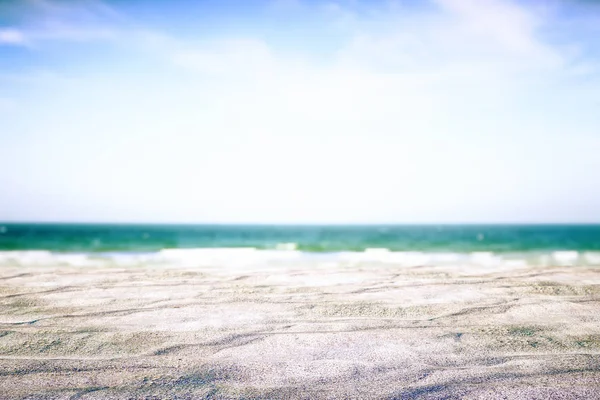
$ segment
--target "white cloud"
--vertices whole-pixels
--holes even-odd
[[[537,28],[543,25],[542,17],[535,10],[512,3],[488,0],[482,3],[463,0],[439,0],[441,7],[435,13],[395,8],[396,14],[385,16],[380,25],[372,23],[352,25],[346,41],[328,62],[314,63],[310,54],[280,55],[266,40],[226,38],[198,44],[158,35],[151,41],[154,48],[177,66],[198,74],[198,80],[208,77],[218,79],[202,89],[208,96],[221,99],[228,109],[235,109],[238,119],[248,118],[247,128],[260,125],[263,131],[315,130],[319,124],[328,124],[330,128],[363,134],[367,131],[409,131],[426,133],[434,130],[451,131],[457,123],[489,131],[501,129],[484,123],[481,116],[471,117],[469,122],[456,122],[473,105],[485,105],[492,110],[500,109],[535,82],[530,73],[557,74],[562,72],[565,55],[539,38]],[[338,3],[336,11],[344,15],[353,13]],[[286,126],[289,121],[296,121],[293,127]],[[436,121],[431,120],[431,114],[436,114]]]
[[[197,74],[197,79],[217,79],[201,88],[207,96],[217,98],[230,109],[236,109],[238,118],[249,118],[248,126],[261,125],[263,130],[281,131],[290,128],[284,125],[291,120],[299,121],[291,129],[300,130],[315,129],[315,124],[323,123],[353,132],[382,129],[392,131],[398,126],[403,130],[451,130],[459,115],[468,111],[469,107],[483,105],[491,109],[491,115],[545,77],[563,73],[568,54],[540,39],[538,30],[544,23],[544,14],[535,9],[507,1],[487,0],[480,2],[461,0],[437,0],[441,7],[435,12],[392,7],[394,14],[379,13],[382,23],[355,24],[347,34],[348,39],[328,62],[314,63],[310,54],[280,55],[266,40],[221,38],[210,42],[193,43],[162,34],[146,35],[143,41],[145,47],[160,53],[175,65]],[[488,130],[500,129],[483,122],[481,113],[464,124]],[[351,10],[337,4],[335,13],[352,14]],[[429,117],[434,112],[438,121],[431,122]],[[193,76],[185,75],[192,87]]]
[[[82,27],[74,25],[64,24],[57,24],[59,23],[47,27],[45,30],[33,31],[29,34],[33,40],[39,41],[54,40],[80,42],[86,42],[90,41],[115,39],[119,36],[119,32],[115,28],[99,27],[95,28],[91,27]]]
[[[436,12],[401,11],[385,19],[382,28],[357,28],[353,39],[348,46],[340,51],[340,56],[345,62],[368,68],[391,72],[462,70],[467,74],[484,75],[489,72],[494,75],[526,70],[560,69],[564,62],[561,50],[538,39],[538,28],[543,25],[542,15],[536,10],[505,1],[489,0],[480,1],[460,0],[438,0],[439,7]]]
[[[492,45],[500,45],[511,51],[519,53],[524,53],[540,45],[534,38],[535,29],[539,26],[540,22],[536,16],[523,7],[515,4],[508,0],[437,0],[438,4],[456,15],[459,19],[458,23],[463,26],[474,35],[480,35],[487,39],[492,41]]]
[[[19,13],[22,17],[18,29],[0,31],[0,43],[23,44],[33,44],[46,41],[91,41],[112,39],[116,38],[123,27],[127,25],[127,20],[121,15],[102,1],[96,1],[92,0],[75,2],[63,2],[43,0],[29,0],[18,4]]]
[[[457,17],[456,23],[466,38],[472,38],[483,46],[491,47],[503,51],[503,55],[523,57],[531,61],[533,58],[550,63],[560,63],[560,57],[555,49],[545,43],[538,38],[540,28],[542,28],[545,22],[544,17],[548,17],[546,9],[536,8],[519,5],[511,0],[436,0],[442,7]]]
[[[271,51],[265,42],[259,40],[249,39],[227,39],[214,42],[202,48],[188,48],[177,51],[172,55],[174,64],[203,73],[222,75],[237,74],[235,75],[259,74],[268,73],[272,67],[274,62],[273,56]]]
[[[17,29],[9,28],[5,29],[0,29],[0,45],[4,44],[13,45],[23,45],[27,43],[26,37],[23,32]]]

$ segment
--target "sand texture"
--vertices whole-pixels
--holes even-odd
[[[517,267],[498,269],[483,267],[401,267],[376,262],[352,265],[303,262],[249,267],[101,266],[3,266],[0,270],[0,398],[5,399],[259,399],[499,399],[600,399],[600,267]]]

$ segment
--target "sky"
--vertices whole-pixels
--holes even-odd
[[[312,0],[94,1],[25,0],[0,2],[0,221],[252,223],[600,223],[600,3],[592,1],[417,0]]]

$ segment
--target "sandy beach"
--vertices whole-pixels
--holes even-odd
[[[157,398],[280,399],[441,399],[468,398],[553,399],[600,398],[600,267],[488,267],[440,266],[400,267],[391,263],[292,263],[241,267],[130,266],[4,265],[0,271],[0,399],[153,399]]]

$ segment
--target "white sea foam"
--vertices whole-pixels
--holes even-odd
[[[6,263],[11,262],[19,263],[34,264],[47,263],[53,261],[53,255],[50,251],[40,250],[27,250],[25,251],[4,251],[0,252],[0,262]]]
[[[165,261],[183,266],[193,267],[198,266],[233,265],[246,265],[279,260],[287,260],[296,258],[301,255],[301,252],[294,250],[259,250],[252,247],[246,248],[207,248],[185,249],[164,249],[159,252],[159,256]]]
[[[176,248],[144,253],[55,253],[44,250],[14,251],[0,251],[0,265],[33,265],[40,266],[49,265],[92,266],[99,265],[128,266],[143,265],[197,267],[241,267],[251,265],[278,266],[283,264],[314,266],[345,264],[349,265],[392,264],[402,267],[433,266],[440,265],[456,265],[490,267],[516,267],[529,265],[562,266],[591,265],[600,265],[600,252],[581,252],[565,250],[548,252],[501,254],[489,252],[455,253],[404,251],[394,251],[384,248],[370,248],[363,251],[349,251],[325,253],[304,252],[296,249],[296,244],[285,243],[275,249],[267,250],[250,247],[242,248],[192,248],[186,249]]]
[[[600,265],[600,252],[584,252],[582,256],[583,259],[585,264],[590,265]]]
[[[257,255],[257,249],[250,247],[248,248],[206,248],[184,249],[165,249],[160,251],[159,255],[164,261],[182,266],[190,267],[199,266],[208,266],[225,263],[230,264],[248,263],[254,260]]]
[[[362,262],[367,262],[390,263],[408,267],[412,266],[433,265],[465,264],[482,265],[495,265],[502,262],[502,258],[490,252],[477,252],[468,254],[460,253],[434,253],[403,251],[393,251],[383,248],[371,248],[361,252],[346,252],[338,253],[338,259],[355,263]]]
[[[91,265],[92,261],[88,254],[80,253],[54,253],[44,250],[27,250],[23,251],[0,251],[0,264],[34,265],[65,265],[82,266]]]
[[[486,266],[497,265],[502,263],[502,258],[498,256],[491,252],[474,252],[470,254],[470,259],[471,263],[478,265],[482,265]]]
[[[155,264],[162,264],[164,261],[158,252],[153,252],[149,253],[109,253],[89,254],[89,258],[96,263],[111,263],[120,266],[138,265]]]
[[[296,243],[279,243],[276,245],[276,249],[279,250],[297,250],[297,246],[298,247]]]
[[[576,265],[578,261],[579,257],[579,253],[576,251],[555,251],[552,253],[552,257],[557,264],[562,265]]]

